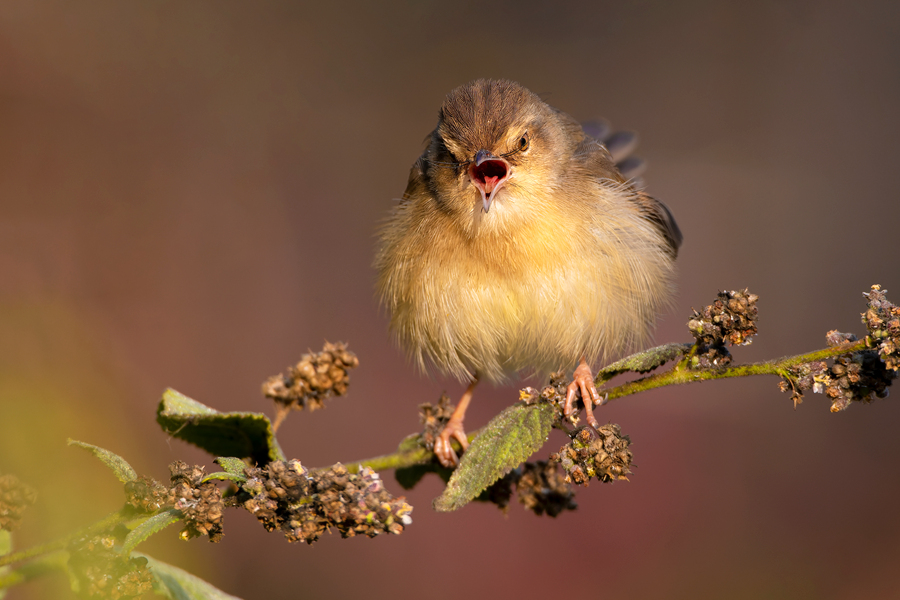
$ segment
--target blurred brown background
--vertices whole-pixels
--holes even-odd
[[[382,454],[418,427],[416,405],[462,389],[456,382],[419,375],[392,344],[372,293],[374,230],[401,192],[446,91],[481,75],[516,79],[580,120],[602,116],[641,133],[649,191],[669,204],[685,235],[676,308],[661,320],[656,341],[687,341],[686,318],[722,290],[746,287],[760,295],[760,334],[752,346],[733,351],[739,361],[761,360],[822,347],[829,328],[862,333],[863,290],[879,282],[900,302],[897,225],[900,182],[900,5],[893,3],[576,2],[572,3],[406,1],[388,3],[208,2],[4,2],[0,7],[0,473],[13,472],[40,488],[41,498],[16,537],[21,545],[47,540],[117,509],[121,491],[112,476],[86,453],[64,447],[68,436],[121,452],[141,472],[164,479],[174,458],[211,465],[211,458],[163,434],[153,421],[156,402],[167,385],[221,410],[266,410],[258,385],[327,339],[348,341],[363,363],[353,374],[350,395],[319,412],[293,414],[279,433],[286,453],[312,467]],[[822,396],[809,396],[796,412],[773,377],[661,390],[613,403],[600,412],[632,437],[636,466],[631,482],[579,490],[579,510],[554,519],[478,504],[453,514],[436,514],[429,508],[441,485],[432,477],[406,496],[415,507],[413,525],[400,537],[342,540],[335,534],[308,548],[265,533],[247,513],[228,512],[223,543],[179,542],[173,528],[141,548],[244,598],[346,598],[590,597],[641,598],[900,598],[900,475],[900,408],[895,397],[833,415]],[[515,386],[479,392],[468,423],[481,425],[517,397]],[[68,598],[62,578],[16,589],[12,598]],[[543,454],[563,445],[556,431]]]

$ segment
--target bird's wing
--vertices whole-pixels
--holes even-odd
[[[645,183],[641,177],[646,169],[646,164],[644,160],[632,154],[637,147],[639,139],[637,133],[630,131],[614,131],[609,122],[601,119],[580,123],[586,136],[594,139],[601,143],[608,151],[612,160],[624,178],[630,182],[635,189],[643,189]]]
[[[642,192],[638,192],[631,200],[637,204],[642,216],[654,224],[663,235],[668,244],[668,250],[675,258],[683,240],[682,234],[671,212],[664,203]]]
[[[665,204],[643,192],[644,183],[640,176],[645,170],[645,162],[632,154],[638,143],[638,135],[633,132],[614,132],[607,121],[594,121],[581,125],[587,137],[582,143],[578,153],[583,153],[587,161],[594,164],[594,172],[603,173],[613,171],[611,179],[628,184],[635,192],[630,198],[636,205],[641,215],[655,225],[668,244],[668,250],[675,258],[683,240],[682,234],[671,212]]]

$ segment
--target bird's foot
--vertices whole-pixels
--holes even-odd
[[[574,412],[574,404],[577,392],[580,391],[585,408],[587,421],[592,427],[596,428],[600,425],[593,414],[593,404],[600,406],[606,403],[608,397],[601,398],[594,384],[594,378],[590,367],[583,358],[574,372],[573,377],[573,381],[568,385],[566,398],[564,406],[564,415],[569,418]]]
[[[441,464],[445,467],[451,468],[456,467],[459,463],[458,457],[451,443],[451,438],[456,439],[465,451],[468,447],[468,440],[465,432],[463,428],[463,419],[457,419],[454,414],[447,423],[435,441],[434,446],[434,453]]]

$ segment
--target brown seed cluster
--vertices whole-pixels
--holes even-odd
[[[366,467],[358,473],[350,473],[347,468],[339,463],[324,472],[310,474],[296,460],[278,465],[274,462],[263,469],[247,469],[248,480],[242,487],[242,493],[248,496],[242,505],[256,515],[268,530],[281,529],[289,542],[304,541],[311,544],[333,526],[344,538],[360,535],[371,537],[384,533],[400,534],[412,521],[410,515],[412,508],[403,498],[394,498],[385,488],[378,474]]]
[[[790,376],[779,383],[779,389],[785,393],[790,392],[794,403],[795,409],[802,401],[803,393],[811,389],[815,389],[817,385],[817,380],[828,372],[828,367],[826,361],[813,361],[815,362],[805,363],[789,368]]]
[[[435,442],[449,420],[455,408],[455,406],[446,394],[442,394],[436,405],[432,405],[428,403],[421,404],[419,408],[420,421],[424,427],[423,431],[422,440],[425,446],[429,450],[433,450]]]
[[[283,406],[296,410],[301,410],[305,407],[314,410],[324,407],[324,400],[333,396],[340,396],[346,393],[349,383],[348,369],[358,367],[359,361],[355,354],[349,351],[344,343],[326,343],[321,352],[304,354],[296,365],[289,368],[287,373],[270,377],[262,386],[263,394]]]
[[[626,480],[632,460],[632,454],[629,449],[630,441],[629,437],[622,434],[618,424],[606,424],[597,429],[587,426],[576,430],[572,435],[572,441],[550,457],[554,461],[558,462],[567,473],[565,481],[587,486],[591,478],[595,478],[602,482],[610,482],[618,480]]]
[[[574,510],[578,507],[574,500],[574,493],[557,461],[539,461],[535,463],[526,462],[484,490],[477,500],[493,503],[506,512],[514,491],[520,503],[527,509],[539,516],[545,514],[555,517],[565,510]]]
[[[862,314],[862,321],[866,326],[870,336],[876,345],[879,356],[888,369],[896,372],[900,367],[900,308],[889,302],[886,297],[886,290],[882,290],[879,285],[873,285],[870,292],[864,294],[868,300],[867,311]]]
[[[521,475],[521,467],[512,471],[486,488],[475,500],[494,504],[506,514],[516,486]]]
[[[31,487],[23,483],[13,474],[0,475],[0,530],[12,531],[18,528],[25,510],[37,501],[37,492]]]
[[[522,468],[521,476],[518,481],[516,489],[519,502],[527,509],[538,515],[546,514],[554,518],[565,510],[574,510],[578,507],[574,500],[574,493],[565,475],[561,472],[560,465],[556,462],[539,461],[535,463],[525,463]]]
[[[896,376],[896,372],[887,368],[880,358],[876,350],[865,350],[835,357],[834,363],[829,370],[816,378],[814,392],[824,393],[832,400],[831,411],[836,412],[844,410],[853,402],[870,402],[877,398],[886,398],[889,392],[888,388]],[[825,337],[830,347],[858,339],[852,334],[831,331]]]
[[[539,390],[533,387],[527,387],[520,390],[519,399],[525,403],[530,405],[540,401],[544,401],[549,402],[557,407],[560,418],[562,418],[567,389],[571,379],[567,377],[565,372],[559,371],[550,375],[550,379],[548,384]],[[578,409],[567,418],[573,424],[578,422]],[[579,392],[576,397],[576,408],[579,409],[583,408],[583,403]]]
[[[758,310],[756,306],[759,297],[745,289],[741,291],[720,291],[717,300],[711,305],[707,306],[701,311],[694,311],[687,324],[696,341],[697,349],[692,359],[692,367],[697,368],[721,368],[731,363],[731,355],[725,347],[726,342],[735,345],[747,345],[758,332],[756,324],[758,317]]]
[[[147,566],[147,559],[142,557],[130,558],[121,554],[114,548],[119,541],[113,535],[102,535],[80,540],[69,546],[68,570],[78,583],[78,594],[80,598],[119,600],[134,598],[152,592],[152,576]]]
[[[248,468],[244,470],[248,478],[241,486],[241,505],[261,522],[268,532],[282,527],[288,535],[294,528],[287,525],[293,518],[293,507],[309,499],[311,484],[308,472],[298,460],[270,462],[265,468]]]
[[[220,542],[223,536],[223,515],[225,506],[220,488],[212,481],[201,482],[205,474],[203,467],[197,466],[192,467],[181,461],[176,461],[169,465],[173,487],[169,491],[167,502],[182,513],[185,526],[179,536],[185,540],[205,535],[209,537],[210,542]]]
[[[145,476],[141,476],[136,480],[130,481],[125,484],[126,505],[140,513],[151,513],[157,511],[167,502],[169,490],[162,484],[150,477]]]

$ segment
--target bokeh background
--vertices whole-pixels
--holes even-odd
[[[41,491],[17,538],[21,546],[53,538],[115,510],[121,499],[118,482],[86,453],[64,446],[68,436],[119,451],[141,472],[162,479],[175,458],[212,466],[210,457],[162,433],[153,421],[156,402],[168,386],[221,410],[273,411],[259,393],[260,382],[326,341],[346,340],[361,359],[347,398],[333,401],[325,411],[292,414],[279,433],[285,452],[312,467],[383,454],[418,427],[417,404],[462,391],[458,382],[418,374],[392,344],[373,296],[373,233],[403,188],[447,91],[481,76],[514,78],[579,119],[602,117],[641,134],[649,191],[669,204],[685,235],[676,307],[659,322],[657,342],[687,341],[686,318],[724,289],[748,288],[760,296],[760,334],[751,346],[734,350],[737,361],[761,360],[823,347],[827,329],[862,333],[863,291],[880,282],[900,302],[898,199],[900,183],[900,6],[895,2],[441,2],[7,2],[0,4],[0,473],[16,473]],[[866,599],[900,597],[900,435],[900,407],[894,397],[831,415],[824,397],[810,395],[796,411],[773,377],[664,389],[612,403],[599,414],[631,435],[637,467],[630,481],[579,490],[579,510],[554,519],[478,504],[449,515],[429,508],[442,486],[433,476],[408,494],[415,522],[402,536],[344,540],[334,534],[307,548],[266,532],[245,512],[227,513],[223,543],[179,542],[173,528],[141,547],[243,598],[541,597]],[[468,423],[481,425],[517,397],[516,387],[481,388]],[[71,597],[61,576],[15,589],[12,599]],[[556,431],[542,454],[565,442]]]

